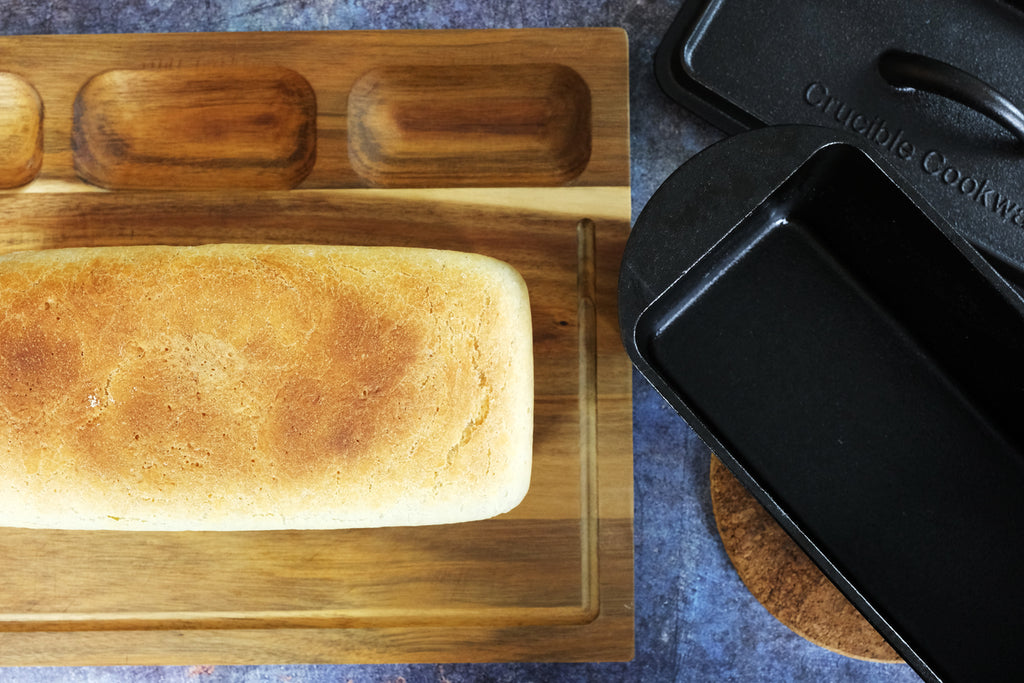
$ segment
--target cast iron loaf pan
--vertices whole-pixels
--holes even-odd
[[[852,134],[892,162],[892,168],[1024,292],[1024,67],[1024,0],[924,0],[908,2],[877,0],[685,0],[655,55],[655,70],[664,92],[729,133],[770,125],[799,124],[828,126]]]
[[[987,681],[1013,679],[1024,670],[1021,623],[1024,601],[1024,301],[996,270],[895,172],[890,161],[855,137],[817,126],[781,126],[736,135],[700,153],[675,172],[649,201],[633,229],[622,264],[619,297],[622,338],[635,365],[926,681]]]

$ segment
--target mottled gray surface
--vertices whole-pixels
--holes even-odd
[[[191,667],[0,668],[0,681],[35,683],[43,681],[104,682],[278,683],[283,682],[426,683],[588,681],[866,681],[889,683],[920,680],[907,666],[864,663],[835,654],[805,642],[774,619],[750,596],[732,569],[715,531],[708,495],[708,450],[644,381],[634,381],[635,415],[636,660],[625,664],[531,664],[339,666],[207,666],[202,661]],[[652,76],[651,55],[678,8],[679,0],[658,3],[651,0],[557,0],[553,3],[512,0],[438,0],[430,3],[407,0],[277,0],[215,2],[211,0],[66,0],[51,2],[7,0],[0,15],[0,34],[423,28],[505,28],[559,26],[624,26],[630,36],[633,200],[633,218],[668,173],[722,134],[692,117],[661,94]]]

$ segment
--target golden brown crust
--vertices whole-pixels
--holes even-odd
[[[437,251],[333,247],[212,245],[201,247],[146,247],[57,250],[0,257],[0,525],[78,528],[213,529],[312,528],[437,523],[493,516],[516,505],[528,487],[532,424],[532,355],[528,301],[522,279],[509,267],[486,257]]]

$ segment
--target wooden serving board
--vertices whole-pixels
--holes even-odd
[[[316,531],[222,533],[67,532],[0,528],[0,665],[629,660],[633,654],[632,433],[630,364],[619,342],[616,309],[617,270],[630,224],[626,36],[616,29],[559,30],[20,37],[0,39],[0,60],[20,104],[15,115],[0,119],[0,181],[0,252],[77,246],[238,242],[421,246],[484,253],[512,263],[528,282],[533,312],[536,376],[535,456],[531,489],[523,503],[509,514],[481,522],[433,527]]]

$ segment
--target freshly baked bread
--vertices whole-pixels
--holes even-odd
[[[532,339],[528,296],[522,279],[509,265],[484,256],[433,250],[311,246],[210,245],[198,247],[114,247],[26,252],[0,257],[0,526],[76,529],[187,530],[309,529],[450,523],[491,517],[517,506],[528,488],[531,468],[533,407]]]

